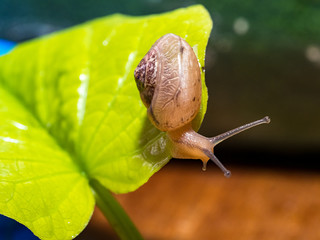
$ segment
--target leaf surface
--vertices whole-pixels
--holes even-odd
[[[94,205],[94,201],[91,190],[85,177],[74,163],[68,153],[61,148],[57,143],[22,104],[0,87],[0,128],[1,132],[0,139],[0,206],[1,214],[11,217],[27,226],[42,239],[69,239],[81,231],[85,226],[92,213]]]
[[[168,33],[174,33],[184,38],[194,49],[198,57],[200,65],[204,66],[205,50],[212,24],[209,14],[202,6],[198,5],[163,14],[140,17],[131,17],[118,14],[88,22],[72,28],[18,45],[12,52],[0,58],[0,207],[1,213],[17,220],[31,229],[35,234],[44,239],[68,239],[78,234],[86,225],[93,211],[94,201],[89,184],[89,179],[95,179],[113,192],[122,193],[135,190],[149,179],[149,177],[167,163],[171,157],[168,150],[166,136],[150,124],[133,78],[134,69],[155,41],[160,37]],[[203,87],[203,94],[201,110],[193,123],[195,128],[199,128],[206,109],[207,93],[202,73]]]

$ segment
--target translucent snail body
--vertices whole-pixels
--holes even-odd
[[[268,116],[262,119],[245,125],[212,138],[205,137],[195,132],[192,128],[191,123],[199,111],[201,102],[201,95],[202,91],[200,66],[196,56],[193,50],[187,42],[177,35],[172,34],[168,34],[157,40],[136,68],[134,74],[137,86],[140,92],[140,96],[144,104],[147,108],[149,120],[160,130],[166,132],[171,144],[171,153],[173,158],[196,159],[201,159],[203,162],[203,170],[205,170],[207,162],[210,159],[218,165],[228,178],[231,174],[214,155],[213,150],[214,146],[226,139],[240,132],[257,125],[270,122]]]

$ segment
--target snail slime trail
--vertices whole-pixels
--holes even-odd
[[[141,99],[147,108],[148,117],[155,127],[162,131],[166,132],[170,143],[170,149],[172,157],[184,159],[200,159],[203,163],[203,170],[206,170],[207,161],[211,159],[224,173],[225,177],[231,177],[231,172],[224,167],[214,154],[213,150],[216,145],[228,138],[250,128],[261,124],[270,122],[270,118],[266,117],[248,124],[239,127],[214,137],[208,138],[196,133],[192,128],[191,122],[196,116],[200,109],[202,88],[200,66],[196,56],[190,45],[183,39],[176,35],[169,33],[156,41],[141,61],[135,70],[134,75]]]

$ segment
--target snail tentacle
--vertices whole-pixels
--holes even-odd
[[[271,119],[267,116],[259,120],[249,123],[228,131],[217,136],[210,138],[210,140],[214,145],[214,146],[227,139],[241,132],[249,129],[253,127],[257,126],[261,124],[267,124],[271,122]]]
[[[210,159],[211,160],[223,171],[225,177],[229,178],[230,176],[231,178],[231,173],[228,169],[227,170],[224,166],[213,153],[213,152],[206,150],[204,150],[204,152]],[[206,166],[207,162],[203,162],[203,166],[202,170],[204,171],[206,170]]]

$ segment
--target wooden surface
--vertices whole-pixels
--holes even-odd
[[[227,180],[220,171],[212,164],[208,165],[208,172],[202,172],[200,162],[182,167],[181,160],[175,160],[153,176],[148,183],[133,193],[116,196],[146,239],[151,240],[173,239],[182,240],[194,239],[261,240],[273,239],[298,240],[320,240],[320,173],[263,169],[243,168],[229,166],[233,176]],[[100,212],[96,210],[88,227],[77,239],[117,239]]]

